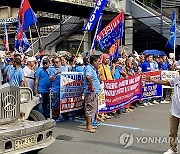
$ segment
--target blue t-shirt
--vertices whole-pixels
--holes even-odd
[[[142,72],[147,72],[151,71],[151,67],[149,62],[145,60],[145,61],[140,64],[140,66],[142,70]]]
[[[53,93],[60,93],[60,74],[61,73],[57,74],[55,79],[56,80],[52,81],[52,89]],[[50,78],[56,74],[58,70],[58,68],[54,67],[52,68],[50,68],[49,71],[49,78]]]
[[[99,93],[100,91],[100,81],[99,79],[97,70],[90,64],[89,63],[86,67],[85,65],[84,72],[84,77],[85,89],[85,93],[91,93],[88,88],[88,82],[86,78],[86,76],[90,76],[91,77],[93,86],[95,93]]]
[[[167,62],[162,62],[164,63],[160,63],[160,69],[163,70],[168,70],[170,68],[170,64]]]
[[[15,68],[14,69],[13,65],[7,65],[6,67],[7,73],[10,77],[13,72]]]
[[[120,79],[121,77],[120,70],[119,72],[120,68],[119,67],[115,69],[114,74],[112,74],[114,80],[115,79]],[[113,67],[112,66],[111,67],[110,66],[111,72]]]
[[[10,81],[9,81],[11,85],[20,86],[21,83],[24,79],[24,73],[22,69],[23,68],[17,68],[19,69],[14,69],[12,73],[8,75],[10,75]]]
[[[8,75],[4,74],[5,68],[6,70],[6,66],[5,62],[2,62],[1,72],[3,77],[3,82],[6,83],[7,82],[6,78],[7,80],[7,76]]]
[[[72,71],[75,72],[83,72],[84,71],[84,67],[82,66],[75,65],[77,66],[73,67]]]
[[[69,65],[63,66],[61,65],[60,69],[62,73],[63,72],[69,72],[71,69]]]
[[[50,69],[46,70],[42,67],[38,69],[36,73],[35,77],[39,79],[38,82],[38,92],[41,93],[46,93],[50,92],[50,88],[51,84],[49,78],[49,70]]]

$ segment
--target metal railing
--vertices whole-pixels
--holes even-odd
[[[180,5],[180,0],[162,0],[162,7],[167,8],[175,7],[179,7]]]
[[[145,9],[154,14],[156,18],[157,17],[162,18],[162,21],[165,23],[170,25],[171,23],[171,15],[168,14],[162,10],[162,11],[161,13],[161,9],[156,6],[157,5],[151,4],[147,3],[149,4],[147,5],[143,3],[138,0],[132,0],[135,2],[139,5],[143,7]],[[179,24],[177,24],[177,28],[180,29],[180,28]],[[180,23],[180,20],[177,19],[177,23],[179,23]]]
[[[40,39],[39,37],[34,39],[36,41],[33,41],[32,45],[31,43],[31,47],[35,44],[41,39],[44,38],[48,38],[49,36],[60,28],[60,24],[57,25],[56,26],[55,24],[54,29],[52,29],[47,32],[45,33],[47,34],[41,34],[40,38],[41,37]],[[62,22],[61,20],[62,24],[63,24],[67,22],[68,20],[72,18],[72,16],[66,15],[62,15]],[[39,28],[42,29],[46,29],[43,27]]]

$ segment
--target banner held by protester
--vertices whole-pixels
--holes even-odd
[[[63,72],[62,74],[61,72],[60,83],[60,113],[63,113],[78,110],[82,108],[83,107],[84,97],[84,80],[83,73],[77,72]]]
[[[137,100],[140,100],[141,98],[141,74],[137,74],[132,76],[131,76],[126,79],[110,80],[104,81],[104,86],[106,101],[106,107],[101,109],[99,112],[102,113],[111,112],[123,107],[124,105],[132,103]]]
[[[179,76],[179,72],[175,71],[161,71],[162,80],[171,80],[178,76]],[[162,87],[165,88],[172,88],[174,87],[166,86],[163,85]]]
[[[142,99],[153,98],[158,97],[162,97],[163,93],[162,85],[154,84],[156,83],[142,81]],[[149,76],[150,76],[157,79],[158,80],[162,79],[161,78],[161,71],[156,71],[154,72],[148,72],[144,73],[144,75]]]

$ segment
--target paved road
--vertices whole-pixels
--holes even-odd
[[[142,108],[135,108],[135,110],[129,114],[123,115],[119,118],[113,118],[106,121],[104,125],[99,127],[97,133],[93,134],[84,132],[85,127],[83,121],[68,121],[62,122],[57,125],[55,129],[54,136],[56,139],[54,143],[49,147],[44,149],[40,154],[93,154],[120,154],[118,153],[127,154],[160,154],[169,148],[169,145],[167,140],[169,131],[169,114],[170,104],[159,104],[151,106]],[[133,133],[133,136],[131,136],[125,140],[127,146],[130,145],[128,148],[122,148],[119,142],[121,134],[129,132],[128,133]],[[131,141],[135,142],[131,145]],[[157,143],[151,143],[155,141]]]

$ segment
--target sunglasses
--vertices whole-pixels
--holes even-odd
[[[61,61],[54,61],[54,63],[59,63]]]
[[[43,65],[47,65],[48,63],[47,62],[43,62]]]

